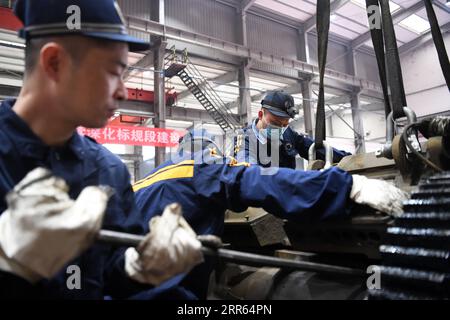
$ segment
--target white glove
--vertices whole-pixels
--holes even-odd
[[[202,244],[196,239],[196,234],[181,215],[181,207],[177,204],[173,204],[166,207],[162,215],[152,218],[149,223],[150,231],[145,238],[136,249],[129,247],[125,253],[125,269],[127,274],[133,279],[142,283],[151,284],[156,286],[178,274],[189,272],[195,265],[203,262],[203,255],[201,251]]]
[[[19,275],[32,283],[42,278],[51,278],[68,262],[76,257],[92,243],[100,229],[109,196],[101,187],[86,187],[74,202],[67,193],[68,187],[63,179],[52,176],[50,171],[42,168],[36,168],[27,175],[6,197],[8,208],[0,217],[0,269]]]
[[[382,180],[374,179],[370,179],[364,176],[354,174],[356,175],[352,175],[353,183],[350,194],[350,198],[357,203],[367,205],[375,209],[393,216],[400,216],[403,212],[402,207],[402,203],[409,198],[409,195],[405,192],[399,189],[390,183]]]

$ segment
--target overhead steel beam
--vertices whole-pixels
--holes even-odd
[[[166,113],[167,119],[179,121],[202,121],[200,122],[215,124],[215,121],[211,118],[206,110],[200,110],[175,106],[170,106],[172,107],[167,108]],[[155,108],[154,104],[150,104],[146,102],[136,101],[132,101],[128,100],[119,102],[119,108],[118,110],[121,114],[133,116],[138,116],[151,118],[155,118]]]
[[[305,33],[311,31],[316,25],[317,16],[315,15],[314,15],[304,22],[304,26],[303,28]],[[349,2],[351,1],[349,0],[334,0],[330,5],[330,14],[332,14],[340,8]]]
[[[301,83],[295,83],[295,84],[278,89],[276,90],[281,90],[289,94],[295,94],[300,93],[302,92],[302,88]],[[265,92],[264,92],[252,96],[251,98],[252,102],[257,101],[261,101],[263,98],[265,94]]]
[[[209,85],[214,88],[219,86],[223,84],[225,84],[239,80],[238,79],[238,71],[234,70],[218,76],[212,79],[210,79],[206,80],[212,84]],[[186,90],[181,92],[176,96],[179,101],[189,96],[192,93],[188,90]],[[201,89],[207,84],[204,80],[200,85],[200,89]]]
[[[153,56],[153,52],[150,52],[145,55],[139,60],[125,71],[124,76],[125,81],[126,81],[130,78],[137,72],[141,72],[146,68],[148,68],[153,65],[154,58]]]
[[[447,13],[450,14],[450,7],[443,3],[438,0],[433,0],[435,1],[432,1],[434,5]]]
[[[380,103],[373,103],[365,105],[361,105],[361,110],[364,111],[384,111],[384,103],[378,102]]]
[[[392,14],[393,25],[394,24],[395,25],[422,8],[424,4],[423,0],[419,0],[414,4],[410,7],[399,10],[396,12]],[[351,44],[352,49],[354,50],[360,47],[366,43],[367,41],[371,39],[371,35],[370,30],[365,33],[359,36],[352,41]]]
[[[348,95],[344,95],[342,96],[333,97],[331,98],[326,100],[325,103],[329,105],[335,105],[346,104],[352,101],[351,97]]]
[[[399,54],[404,54],[419,47],[423,45],[429,41],[433,40],[431,32],[431,30],[430,30],[425,33],[419,37],[399,47]],[[444,34],[450,32],[450,22],[448,22],[440,27],[442,34]]]
[[[351,99],[350,95],[344,95],[340,96],[334,97],[325,100],[325,103],[331,105],[344,104],[348,103],[352,100]],[[303,91],[303,87],[301,83],[299,83],[291,86],[289,86],[278,89],[292,95],[293,94],[302,93]],[[264,97],[265,93],[261,93],[255,95],[251,96],[252,102],[259,101]]]
[[[178,40],[196,45],[210,48],[227,54],[243,58],[247,58],[264,63],[294,69],[305,74],[316,76],[320,73],[317,66],[300,61],[277,56],[259,51],[256,51],[245,46],[221,40],[204,35],[187,31],[164,25],[158,23],[150,20],[127,16],[129,30],[135,30]],[[342,72],[326,69],[325,76],[328,79],[333,79],[348,85],[363,89],[368,89],[377,92],[381,92],[381,86],[377,83],[367,80],[358,78]]]
[[[246,12],[256,1],[257,0],[243,0],[242,3],[241,8],[242,12]]]

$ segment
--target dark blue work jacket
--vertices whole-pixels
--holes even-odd
[[[63,147],[48,147],[35,135],[24,121],[12,110],[14,100],[6,100],[0,106],[0,215],[6,208],[5,195],[29,172],[40,165],[51,170],[53,174],[64,179],[70,187],[70,195],[74,200],[84,187],[92,185],[107,185],[113,188],[115,192],[108,204],[103,225],[104,229],[143,234],[147,224],[136,208],[128,170],[122,161],[100,145],[89,139],[75,133]],[[3,272],[0,275],[0,296],[15,297],[26,295],[41,298],[76,299],[101,299],[105,296],[124,298],[148,288],[129,279],[124,272],[124,248],[115,248],[108,245],[96,244],[68,265],[79,265],[81,273],[81,289],[69,290],[66,282],[70,274],[65,267],[55,278],[39,282],[36,286],[28,287],[25,281]]]
[[[265,167],[273,166],[287,168],[296,169],[296,164],[295,157],[298,155],[307,160],[309,159],[308,151],[314,141],[308,137],[298,133],[288,127],[284,133],[282,141],[280,141],[278,164],[274,163],[275,161],[271,154],[271,143],[270,139],[264,147],[257,138],[257,134],[253,127],[259,119],[255,119],[251,125],[241,130],[241,138],[235,140],[235,157],[240,162],[245,161]],[[333,163],[337,163],[344,157],[351,154],[345,151],[333,148]],[[318,159],[325,160],[325,154],[324,149],[318,149],[316,154]]]
[[[224,212],[229,209],[240,213],[250,207],[260,207],[281,218],[298,221],[317,221],[334,217],[343,217],[349,214],[348,199],[352,184],[351,175],[337,168],[321,171],[301,171],[284,168],[263,168],[259,166],[248,166],[248,163],[238,163],[233,165],[226,159],[211,155],[209,150],[193,154],[188,153],[165,163],[154,170],[145,178],[137,182],[133,187],[136,193],[136,203],[146,220],[162,213],[167,205],[176,202],[181,204],[184,216],[197,234],[213,234],[221,237],[224,226]],[[203,266],[196,268],[184,281],[184,285],[200,297],[204,297],[210,269]]]

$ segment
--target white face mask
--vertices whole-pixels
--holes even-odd
[[[272,125],[269,124],[265,129],[260,129],[259,132],[260,136],[264,139],[260,139],[260,142],[264,144],[273,137],[278,137],[282,142],[284,132],[286,131],[288,127],[283,127]]]

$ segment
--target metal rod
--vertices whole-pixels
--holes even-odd
[[[219,258],[226,261],[239,263],[250,266],[264,266],[280,268],[294,269],[304,271],[310,271],[330,274],[334,274],[356,276],[362,277],[366,276],[363,270],[344,267],[310,262],[302,261],[298,261],[262,255],[225,249],[214,249],[203,246],[202,251],[205,255]],[[114,245],[135,247],[143,240],[144,236],[130,234],[107,230],[100,230],[97,240],[103,243]]]

